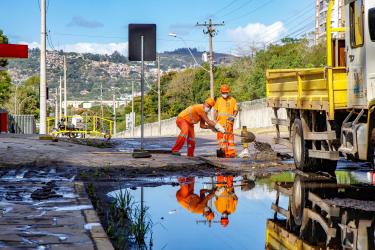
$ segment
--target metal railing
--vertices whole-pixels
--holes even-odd
[[[55,127],[55,118],[51,117],[47,119],[47,133],[55,136],[60,135],[72,137],[84,137],[87,135],[98,137],[112,137],[113,129],[113,121],[108,119],[96,116],[66,116],[61,119],[58,123],[58,127]]]

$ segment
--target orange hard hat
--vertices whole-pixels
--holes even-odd
[[[220,221],[220,222],[223,227],[227,227],[229,223],[229,221],[228,217],[222,217]]]
[[[215,104],[215,100],[214,99],[209,97],[209,98],[206,99],[205,102],[207,104],[211,107],[213,107]]]
[[[215,217],[213,212],[210,212],[206,214],[205,217],[207,220],[208,221],[212,221],[214,218]]]
[[[229,93],[230,91],[230,89],[228,85],[227,84],[223,84],[222,86],[221,84],[220,91],[222,93]]]

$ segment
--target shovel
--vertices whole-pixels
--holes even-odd
[[[234,132],[232,133],[227,132],[224,134],[233,135],[241,138],[241,143],[249,143],[254,142],[256,138],[255,136],[252,132],[248,131],[241,131],[241,134],[235,133]]]

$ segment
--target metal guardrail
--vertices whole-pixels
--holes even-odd
[[[66,116],[61,119],[58,123],[57,128],[55,125],[55,118],[51,118],[51,117],[47,119],[47,133],[51,134],[56,136],[61,135],[72,137],[84,137],[87,135],[110,138],[113,132],[113,121],[108,119],[96,116]]]
[[[35,119],[33,115],[14,115],[8,114],[8,130],[10,133],[23,134],[35,134],[36,132],[36,123]]]

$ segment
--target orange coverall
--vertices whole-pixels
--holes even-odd
[[[229,96],[229,97],[225,99],[221,97],[218,98],[215,104],[214,109],[217,114],[217,122],[225,128],[226,132],[233,133],[233,128],[234,122],[228,121],[227,119],[232,116],[233,116],[236,111],[238,111],[237,103],[234,98]],[[225,156],[229,158],[231,157],[235,157],[236,155],[234,140],[234,134],[225,134],[218,132],[217,134],[217,138],[219,146],[225,153]]]
[[[195,148],[195,139],[194,124],[202,121],[202,117],[206,116],[204,109],[204,104],[197,104],[188,107],[179,114],[176,121],[177,126],[179,127],[181,131],[177,139],[175,144],[172,149],[172,152],[179,152],[187,140],[187,145],[188,149],[187,151],[187,155],[193,157]]]
[[[223,192],[218,196],[216,197],[215,206],[217,211],[222,214],[224,213],[231,214],[235,212],[238,201],[238,199],[235,193],[234,194],[233,180],[233,176],[218,176],[217,178],[217,182],[221,184],[217,184],[217,188],[224,188]]]
[[[207,205],[208,201],[213,198],[211,197],[215,194],[211,193],[206,196],[202,191],[199,196],[194,193],[194,187],[195,181],[194,177],[189,177],[187,178],[179,178],[178,180],[180,184],[180,188],[176,193],[176,198],[178,202],[180,205],[191,213],[202,214],[204,213],[204,209]]]

